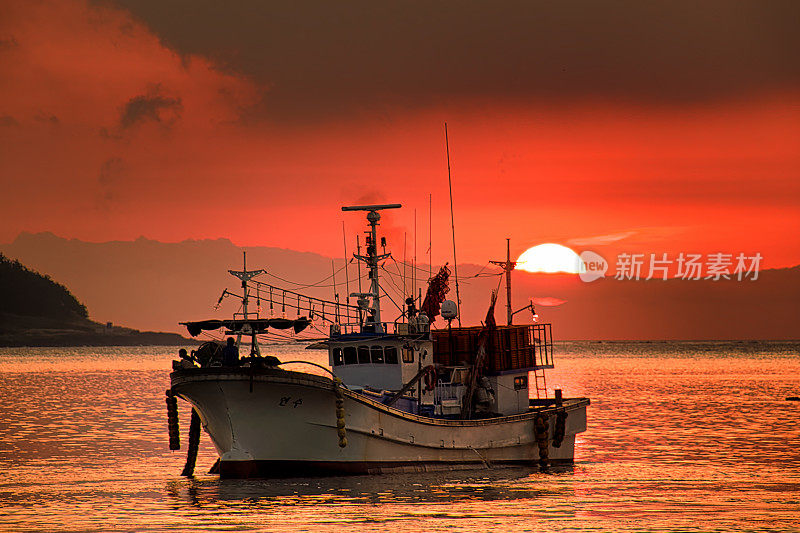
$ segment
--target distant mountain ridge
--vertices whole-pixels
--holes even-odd
[[[532,274],[515,270],[513,277],[513,298],[515,311],[535,297],[541,321],[553,322],[556,339],[638,340],[663,339],[799,339],[800,333],[795,317],[800,316],[800,266],[789,268],[760,271],[758,281],[666,280],[619,281],[609,277],[586,284],[573,275]],[[217,312],[212,308],[225,287],[236,292],[239,283],[227,273],[227,269],[242,269],[242,249],[226,239],[184,241],[176,243],[164,243],[147,239],[93,243],[61,238],[51,233],[22,233],[10,244],[0,245],[0,251],[65,283],[78,299],[87,303],[92,317],[150,330],[181,331],[178,321],[230,316],[238,304],[230,297]],[[269,274],[259,277],[263,281],[326,299],[333,297],[332,260],[336,271],[342,268],[343,259],[273,247],[246,247],[248,268],[265,268]],[[501,288],[496,314],[498,323],[505,323],[505,292],[498,268],[460,263],[459,270],[464,325],[479,323],[485,316],[490,290]],[[389,291],[402,285],[403,265],[387,260],[381,273]],[[389,299],[384,299],[384,319],[393,320],[400,314]],[[417,287],[424,291],[428,265],[419,265]],[[344,302],[346,290],[343,271],[335,279],[337,291]],[[349,266],[349,292],[357,291],[355,262]],[[516,314],[515,322],[530,322],[530,312]],[[456,298],[452,276],[448,298]]]

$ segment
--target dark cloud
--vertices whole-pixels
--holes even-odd
[[[133,97],[123,106],[119,124],[122,129],[127,129],[139,123],[150,121],[170,127],[180,116],[183,109],[181,99],[177,97],[169,97],[160,93],[160,88],[153,88],[146,94]]]
[[[0,51],[13,49],[18,48],[19,44],[14,36],[4,38],[0,38]]]
[[[394,106],[418,107],[458,101],[496,101],[525,102],[597,99],[666,104],[741,96],[766,91],[796,89],[800,83],[799,33],[800,2],[704,0],[547,2],[530,0],[376,2],[372,0],[333,2],[326,0],[281,2],[241,1],[236,3],[146,0],[115,0],[145,22],[167,44],[183,54],[196,53],[212,58],[225,68],[248,76],[269,87],[264,110],[273,115],[340,113]]]
[[[106,210],[110,208],[110,204],[118,199],[118,187],[125,177],[127,170],[124,160],[119,157],[111,157],[102,163],[97,181],[99,186],[99,195],[97,201],[97,208],[100,210]]]
[[[99,184],[105,187],[111,186],[120,179],[124,171],[125,167],[124,161],[119,157],[111,157],[102,163],[98,180]]]
[[[39,112],[34,118],[38,121],[56,126],[60,124],[60,121],[58,117],[50,113],[43,112]]]
[[[0,115],[0,127],[19,127],[20,125],[18,121],[12,116],[8,115]]]

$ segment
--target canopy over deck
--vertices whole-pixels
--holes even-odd
[[[269,327],[282,330],[293,328],[295,333],[301,332],[310,324],[310,320],[305,317],[300,317],[296,319],[275,318],[263,319],[236,319],[220,320],[216,319],[191,322],[180,322],[181,325],[185,325],[190,335],[194,337],[198,335],[204,330],[215,330],[223,328],[233,332],[251,333],[266,333]],[[248,329],[252,331],[244,331]]]

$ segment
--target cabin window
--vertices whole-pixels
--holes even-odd
[[[526,376],[519,376],[514,378],[514,390],[528,389],[528,377]]]
[[[358,364],[366,364],[370,363],[370,351],[368,346],[358,346]]]
[[[357,361],[356,348],[353,346],[346,346],[344,349],[344,361],[346,365],[353,364],[357,364],[358,360]]]
[[[337,347],[333,349],[333,365],[335,366],[339,366],[343,364],[344,364],[342,349]]]
[[[414,361],[414,352],[412,348],[404,348],[402,357],[404,363],[413,363]]]
[[[371,359],[372,363],[379,364],[384,364],[384,357],[383,348],[380,346],[371,346]]]
[[[385,364],[397,364],[398,362],[397,351],[396,347],[392,346],[387,346],[384,348],[385,360]]]

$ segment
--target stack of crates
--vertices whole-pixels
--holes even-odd
[[[552,336],[550,324],[498,326],[488,343],[484,367],[487,372],[500,372],[504,371],[553,367],[552,356]],[[476,326],[431,331],[434,351],[434,362],[446,366],[455,366],[473,363],[477,352],[478,342],[482,327]]]

